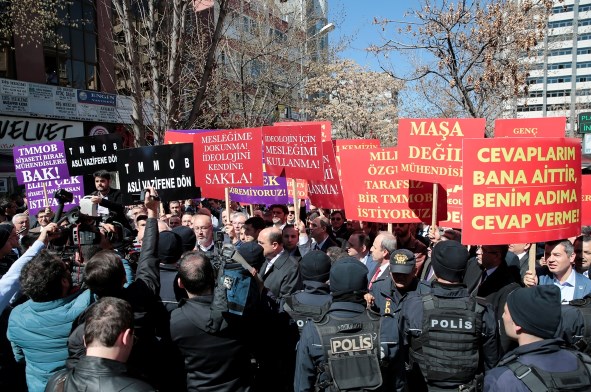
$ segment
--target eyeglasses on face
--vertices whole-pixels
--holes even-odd
[[[343,220],[339,217],[331,217],[330,220],[340,221]]]
[[[212,226],[205,226],[201,227],[195,226],[194,229],[196,231],[205,231],[209,230]]]
[[[295,214],[295,211],[291,210],[290,211],[289,209],[288,214]]]

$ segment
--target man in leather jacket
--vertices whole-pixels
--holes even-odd
[[[75,368],[58,372],[50,380],[45,390],[49,392],[58,391],[68,392],[73,391],[124,391],[133,392],[156,391],[153,387],[146,383],[128,376],[125,364],[131,352],[134,338],[133,329],[133,312],[130,304],[123,300],[112,297],[104,297],[89,309],[84,330],[87,353],[77,364]]]

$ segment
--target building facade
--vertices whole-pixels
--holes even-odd
[[[543,42],[539,45],[535,58],[528,60],[530,69],[527,81],[528,87],[527,96],[517,99],[512,107],[510,116],[520,118],[567,116],[567,136],[574,136],[576,132],[577,113],[591,109],[591,0],[567,0],[561,1],[555,0],[547,25],[546,34]]]

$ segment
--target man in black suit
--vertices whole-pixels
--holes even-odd
[[[479,297],[485,298],[497,292],[506,285],[513,283],[518,283],[521,281],[518,269],[514,266],[510,267],[506,263],[505,259],[508,249],[508,245],[484,245],[477,247],[476,257],[469,261],[464,278],[464,282],[471,293],[475,294]]]
[[[98,205],[98,214],[115,214],[114,219],[130,230],[132,229],[125,215],[125,211],[122,199],[122,195],[120,190],[111,187],[111,174],[105,170],[100,170],[94,173],[96,191],[91,193],[91,202]]]
[[[529,252],[531,247],[531,243],[513,243],[509,245],[509,251],[506,257],[507,264],[510,266],[514,265],[520,269],[521,277],[522,279],[525,275],[525,274],[529,268]]]
[[[263,248],[263,253],[266,259],[259,273],[265,287],[278,299],[282,297],[293,293],[300,288],[301,283],[299,272],[299,267],[296,261],[284,250],[282,240],[282,233],[280,229],[273,227],[262,230],[259,234],[258,242]]]
[[[472,295],[482,298],[485,302],[491,304],[494,308],[497,319],[501,320],[508,294],[517,288],[521,287],[521,280],[519,269],[515,266],[508,266],[505,259],[508,251],[508,245],[484,245],[477,247],[476,257],[469,260],[464,278],[464,283]],[[500,344],[504,353],[513,348],[513,343],[506,335],[501,322],[500,337]]]
[[[255,348],[255,355],[259,366],[256,378],[255,390],[286,392],[292,389],[295,366],[295,349],[298,337],[297,327],[289,323],[289,315],[285,313],[276,313],[266,311],[261,314],[258,319],[265,328],[259,331],[260,335],[257,341],[262,342]],[[282,299],[302,288],[300,277],[299,265],[282,246],[282,231],[276,227],[264,228],[259,234],[258,243],[263,249],[263,254],[266,260],[260,269],[259,275],[267,291],[263,291],[263,301],[268,304],[268,308],[278,311]]]
[[[303,257],[309,250],[319,250],[326,253],[329,248],[334,246],[341,247],[330,235],[331,234],[330,221],[323,215],[312,220],[309,224],[310,234],[311,240],[306,233],[305,228],[302,222],[299,227],[300,233],[300,252]]]

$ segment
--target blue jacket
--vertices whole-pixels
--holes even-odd
[[[88,307],[91,302],[90,291],[86,290],[57,300],[46,302],[35,302],[30,300],[16,307],[12,312],[9,319],[7,336],[11,343],[16,362],[26,361],[26,378],[29,392],[43,392],[50,377],[53,373],[65,367],[65,362],[68,356],[67,344],[72,324],[78,315]]]
[[[535,366],[545,371],[558,372],[568,372],[576,370],[578,366],[578,361],[576,356],[571,352],[560,347],[562,341],[558,339],[549,339],[521,346],[506,354],[501,361],[501,363],[511,357],[517,357],[522,364]],[[487,372],[484,381],[484,392],[502,391],[503,392],[530,392],[529,388],[520,380],[519,380],[509,368],[505,366],[499,366]]]
[[[45,248],[45,244],[41,241],[35,241],[31,246],[19,259],[15,261],[5,275],[0,280],[0,314],[9,305],[13,298],[19,291],[21,286],[19,280],[20,274],[25,265],[29,263],[41,250]]]
[[[575,275],[575,289],[573,299],[581,299],[586,295],[591,293],[591,280],[583,275],[577,272],[573,269],[572,271]],[[537,271],[539,285],[548,285],[553,284],[554,275],[549,271],[547,267],[540,267]]]

